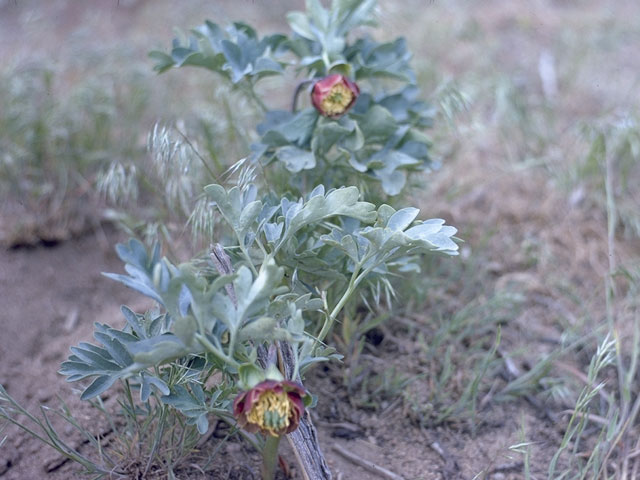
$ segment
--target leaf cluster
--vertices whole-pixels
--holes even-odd
[[[128,324],[122,331],[97,323],[94,335],[100,346],[84,343],[72,348],[72,354],[60,370],[71,381],[95,378],[81,395],[86,399],[99,395],[119,379],[128,379],[139,385],[141,402],[147,401],[153,389],[162,401],[183,412],[203,429],[207,413],[225,411],[226,398],[220,392],[251,383],[251,376],[265,368],[258,359],[258,349],[276,341],[284,341],[294,346],[297,371],[303,373],[311,364],[336,357],[335,351],[322,343],[342,308],[363,283],[374,284],[392,273],[407,268],[414,253],[437,251],[457,254],[457,246],[451,239],[456,230],[440,220],[416,221],[419,210],[415,208],[396,210],[386,204],[376,209],[373,204],[361,201],[358,189],[352,186],[327,191],[320,185],[305,198],[294,201],[285,196],[275,201],[269,194],[258,201],[255,186],[225,188],[213,183],[204,188],[227,226],[226,248],[215,246],[206,268],[199,267],[198,259],[178,266],[161,257],[158,244],[149,253],[137,239],[116,247],[118,254],[125,263],[126,274],[107,275],[157,302],[159,310],[154,313],[137,314],[125,307],[121,310]],[[215,371],[220,372],[223,380],[207,391],[206,397],[216,394],[216,401],[203,402],[204,380]]]
[[[170,53],[152,52],[156,70],[161,73],[173,67],[192,66],[202,67],[219,74],[262,106],[265,116],[257,129],[260,139],[252,145],[251,161],[271,164],[290,179],[285,186],[296,195],[304,195],[309,185],[325,184],[332,186],[354,184],[365,190],[381,190],[385,196],[398,196],[405,186],[408,172],[431,169],[430,142],[423,130],[431,126],[435,110],[419,98],[415,75],[409,64],[411,55],[403,38],[382,44],[369,37],[361,37],[350,43],[348,36],[357,27],[374,25],[375,0],[335,0],[328,9],[317,0],[308,0],[306,12],[292,12],[287,16],[292,32],[290,36],[276,34],[259,38],[254,29],[243,23],[235,23],[225,30],[210,21],[195,29],[186,43],[175,39]],[[311,107],[297,110],[297,97],[304,87],[333,72],[344,74],[360,82],[362,92],[351,112],[338,119],[323,118]],[[284,74],[287,67],[294,69],[302,78],[298,88],[292,88],[293,106],[291,110],[271,109],[260,100],[254,89],[257,82],[267,76]]]

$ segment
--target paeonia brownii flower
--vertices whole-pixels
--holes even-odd
[[[355,102],[360,92],[357,84],[353,82],[343,75],[337,74],[332,74],[316,82],[313,87],[311,95],[313,104],[320,114],[332,118],[336,118],[346,113],[352,106]]]
[[[233,404],[234,413],[240,426],[250,432],[260,432],[266,435],[279,436],[290,433],[296,429],[304,412],[305,404],[309,404],[310,396],[301,385],[287,380],[278,381],[274,380],[264,380],[250,389],[238,395]]]

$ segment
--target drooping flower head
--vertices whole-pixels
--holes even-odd
[[[311,95],[313,104],[320,114],[332,118],[337,118],[346,113],[352,106],[355,102],[360,92],[357,84],[353,82],[343,75],[339,74],[332,74],[316,82],[313,87]]]
[[[304,412],[305,405],[309,405],[311,397],[301,385],[287,380],[278,381],[274,380],[264,380],[250,389],[238,395],[234,402],[234,413],[240,426],[250,432],[259,431],[265,435],[278,436],[290,433],[296,429]]]

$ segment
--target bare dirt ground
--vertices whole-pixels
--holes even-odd
[[[566,327],[582,328],[604,315],[604,275],[608,268],[606,214],[576,190],[564,191],[547,171],[510,163],[506,140],[492,122],[497,114],[491,107],[474,119],[485,123],[481,131],[471,122],[451,136],[458,136],[448,165],[433,177],[432,186],[420,199],[429,216],[440,216],[460,228],[465,245],[459,267],[445,262],[436,271],[464,270],[445,285],[434,286],[425,307],[379,333],[371,368],[380,373],[390,366],[419,374],[429,366],[419,337],[433,334],[432,318],[445,312],[452,316],[471,301],[481,305],[500,293],[518,292],[521,306],[501,319],[503,352],[520,352],[518,366],[524,370],[555,346]],[[382,3],[383,20],[394,34],[407,34],[419,68],[429,66],[454,79],[467,73],[470,62],[506,72],[507,77],[535,78],[533,90],[541,91],[537,69],[541,51],[552,50],[572,36],[586,35],[582,51],[563,50],[558,58],[560,131],[565,132],[576,120],[627,105],[639,79],[627,59],[637,51],[640,12],[634,2],[559,1],[513,2],[473,2],[473,6],[416,1]],[[531,450],[531,478],[543,479],[563,432],[563,419],[548,414],[557,405],[548,397],[533,401],[521,395],[508,402],[492,402],[492,394],[506,384],[499,376],[479,404],[477,428],[471,431],[468,421],[429,428],[416,412],[427,412],[433,386],[419,377],[402,393],[377,409],[354,406],[345,390],[338,366],[321,371],[309,388],[326,392],[314,413],[322,446],[335,476],[343,479],[378,478],[339,453],[346,450],[386,468],[408,480],[487,478],[497,480],[524,478],[523,458],[508,447],[522,443],[524,431]],[[79,236],[54,245],[0,251],[0,381],[15,398],[34,411],[42,404],[58,409],[61,397],[95,433],[108,431],[57,372],[71,345],[90,340],[93,321],[121,325],[120,304],[143,308],[134,294],[99,274],[104,271],[122,271],[112,245],[125,238],[106,227],[92,225]],[[176,10],[172,2],[84,2],[82,8],[68,1],[53,1],[45,7],[32,2],[0,1],[0,56],[17,64],[47,58],[63,62],[86,44],[105,52],[128,45],[142,61],[149,49],[167,47],[174,25],[185,29],[209,17],[221,23],[240,17],[269,31],[283,26],[283,12],[304,6],[292,1],[273,6],[261,1],[195,2]],[[78,466],[65,462],[52,450],[13,427],[1,433],[9,437],[0,450],[0,477],[8,480],[82,478]],[[211,470],[203,474],[186,466],[180,478],[253,479],[244,464],[255,469],[256,457],[248,446],[230,441]],[[545,153],[560,169],[575,153],[565,137],[554,139],[560,152],[550,149]],[[637,261],[640,248],[636,239],[620,239],[620,261]],[[89,447],[72,430],[63,428],[60,432],[81,450]],[[582,370],[589,359],[571,358],[567,367]],[[606,29],[617,32],[622,40],[607,44]],[[589,56],[586,65],[573,62],[570,54]],[[0,227],[17,221],[4,211]],[[283,455],[291,466],[296,463],[286,448]],[[465,272],[479,280],[465,284]],[[587,38],[585,28],[595,35]]]

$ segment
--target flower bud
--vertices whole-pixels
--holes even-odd
[[[233,410],[240,426],[250,432],[260,432],[266,435],[279,436],[290,433],[296,429],[303,414],[305,406],[310,400],[310,396],[301,385],[287,380],[280,381],[272,380],[266,380],[259,383],[251,389],[241,393],[234,401]]]
[[[311,95],[313,104],[320,114],[332,118],[338,118],[347,112],[355,102],[360,92],[357,84],[340,74],[332,74],[316,82],[313,87]]]

